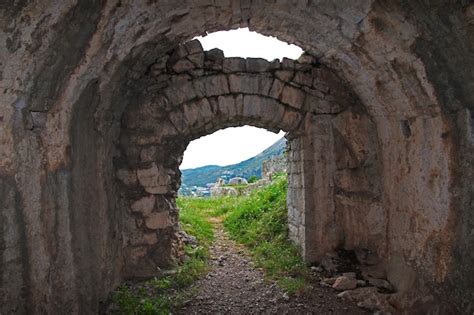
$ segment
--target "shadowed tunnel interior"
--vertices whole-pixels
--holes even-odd
[[[368,0],[352,1],[117,1],[48,1],[39,3],[22,1],[0,6],[0,51],[3,57],[0,67],[0,312],[41,313],[96,313],[99,305],[123,278],[148,276],[157,265],[165,265],[175,255],[180,242],[175,236],[178,215],[174,200],[179,184],[179,163],[186,145],[193,139],[225,127],[246,124],[289,132],[289,180],[288,203],[291,238],[299,245],[306,260],[315,261],[337,248],[371,250],[397,292],[392,303],[405,312],[473,313],[474,214],[472,210],[473,180],[473,58],[474,6],[468,1],[397,2]],[[203,33],[244,27],[301,46],[306,54],[297,61],[268,62],[257,59],[225,58],[219,50],[204,51],[192,38]]]

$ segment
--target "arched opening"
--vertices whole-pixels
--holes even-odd
[[[360,122],[364,113],[357,99],[337,76],[311,56],[305,55],[297,61],[288,59],[269,61],[253,58],[225,58],[221,50],[204,51],[198,41],[194,40],[180,46],[149,66],[150,71],[142,83],[147,92],[139,102],[129,106],[123,121],[121,140],[125,154],[122,165],[127,165],[128,169],[119,168],[118,173],[127,180],[136,173],[136,180],[127,185],[133,217],[143,224],[143,232],[137,232],[133,224],[133,235],[138,238],[133,246],[133,242],[126,248],[131,254],[125,256],[125,267],[130,266],[131,276],[138,272],[153,273],[155,264],[163,264],[173,251],[172,236],[177,225],[177,210],[174,202],[180,183],[179,166],[184,150],[190,141],[223,128],[232,126],[251,125],[275,131],[283,130],[288,132],[290,161],[289,194],[288,206],[290,210],[292,238],[301,247],[305,259],[310,262],[321,258],[324,253],[340,245],[340,228],[334,217],[336,213],[332,187],[333,176],[336,166],[329,153],[335,158],[335,132],[337,121],[344,140],[339,141],[343,147],[348,147],[353,142],[363,147],[351,148],[341,166],[355,168],[365,163],[370,150],[376,150],[367,141],[370,118],[365,118]],[[167,231],[165,236],[156,237],[154,245],[146,244],[144,237],[148,238],[151,231]],[[167,250],[158,249],[160,261],[152,261],[148,252],[167,245]],[[354,138],[353,130],[344,130],[350,126],[366,134],[364,138]],[[320,185],[320,196],[313,198],[313,180]],[[327,169],[316,179],[309,168]],[[301,221],[312,222],[320,225],[312,229],[305,229]],[[323,160],[314,156],[314,152],[324,152]],[[322,211],[333,210],[325,218],[318,211]],[[167,200],[159,205],[155,202],[157,198]],[[148,267],[142,266],[143,260],[149,263]],[[352,162],[345,161],[353,157]]]
[[[283,131],[277,134],[264,129],[247,126],[223,129],[190,142],[184,153],[180,167],[182,178],[179,194],[183,196],[211,196],[210,189],[220,178],[228,183],[231,178],[244,178],[248,182],[250,178],[255,179],[261,179],[263,175],[261,162],[272,157],[281,155],[287,146]],[[262,151],[275,147],[275,149],[268,153]]]
[[[472,264],[473,258],[472,167],[473,149],[470,132],[473,90],[467,82],[472,82],[471,34],[472,6],[467,3],[392,3],[373,1],[342,2],[280,1],[275,3],[242,1],[202,2],[151,1],[140,3],[110,2],[72,3],[53,0],[54,4],[21,3],[2,10],[5,42],[1,74],[2,102],[0,132],[2,178],[0,235],[1,267],[2,307],[6,313],[19,309],[29,312],[96,312],[98,303],[123,277],[133,274],[128,262],[150,259],[150,267],[174,249],[160,249],[154,257],[152,247],[142,246],[149,229],[139,213],[127,215],[133,203],[147,196],[145,186],[160,196],[141,200],[143,207],[169,208],[169,231],[158,237],[170,240],[173,213],[175,153],[183,149],[183,135],[206,133],[245,120],[266,128],[291,128],[293,146],[308,165],[300,164],[301,186],[312,187],[311,196],[334,194],[324,205],[305,199],[303,217],[315,215],[320,219],[310,228],[298,228],[295,234],[308,236],[304,243],[317,256],[340,242],[373,244],[382,260],[389,280],[400,291],[395,300],[400,309],[440,312],[473,310]],[[295,72],[294,78],[266,76],[274,64],[257,62],[227,61],[229,73],[224,73],[224,57],[208,55],[223,64],[209,79],[172,75],[173,83],[161,76],[163,58],[180,60],[188,48],[179,45],[203,33],[244,27],[300,45],[312,58],[300,63],[280,61],[278,70]],[[300,91],[317,98],[305,83],[306,77],[295,75],[309,64],[319,81],[343,85],[336,96],[299,106]],[[280,119],[249,111],[249,103],[260,103],[259,108],[278,108]],[[331,185],[320,186],[337,169],[339,173],[336,192]],[[332,144],[345,152],[340,159],[326,152]],[[194,113],[213,118],[202,125],[192,119]],[[210,112],[195,111],[206,98]],[[271,89],[260,94],[244,83]],[[166,173],[164,182],[145,175]],[[281,81],[279,94],[272,94],[273,83]],[[337,220],[332,207],[344,209]],[[174,68],[179,71],[190,65],[184,61]],[[375,235],[363,234],[371,226]],[[160,161],[153,166],[149,156]],[[156,245],[154,236],[145,240]],[[370,201],[370,207],[356,206]],[[327,223],[343,222],[344,227]],[[220,90],[211,96],[209,90]],[[350,103],[349,108],[337,106]]]

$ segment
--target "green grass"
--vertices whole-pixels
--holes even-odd
[[[200,246],[193,247],[186,246],[185,251],[188,258],[183,265],[177,266],[176,273],[162,278],[156,278],[137,285],[122,285],[113,295],[113,301],[117,305],[119,314],[168,314],[180,306],[183,302],[191,297],[193,293],[189,288],[191,284],[208,270],[209,247],[214,239],[213,227],[208,218],[215,217],[224,217],[224,227],[233,239],[249,248],[256,266],[264,269],[267,279],[275,281],[285,290],[291,294],[304,291],[308,286],[306,279],[309,273],[297,249],[288,239],[288,229],[286,199],[287,185],[286,175],[275,176],[273,183],[267,186],[255,191],[248,196],[229,196],[217,198],[201,198],[181,197],[176,200],[180,210],[180,220],[182,228],[189,234],[195,236]]]
[[[309,273],[307,267],[303,261],[296,247],[288,240],[288,229],[286,199],[287,185],[286,175],[276,176],[272,184],[253,192],[250,196],[236,198],[232,210],[227,212],[224,226],[233,239],[247,246],[251,251],[257,267],[263,268],[267,277],[278,282],[280,286],[290,293],[297,293],[306,289],[307,285],[305,279]]]

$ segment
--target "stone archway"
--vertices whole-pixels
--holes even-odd
[[[340,77],[360,99],[362,109],[343,116],[332,134],[324,133],[314,124],[316,137],[297,137],[291,146],[303,150],[295,158],[323,164],[349,165],[349,170],[342,170],[333,203],[342,205],[344,216],[336,221],[352,227],[353,234],[344,234],[344,243],[364,247],[375,237],[365,234],[352,218],[353,202],[368,202],[375,207],[360,207],[379,220],[364,227],[385,227],[378,238],[384,245],[378,249],[389,279],[398,291],[395,302],[399,308],[410,311],[453,312],[472,312],[474,291],[472,273],[474,215],[472,211],[474,146],[472,105],[474,99],[473,80],[473,5],[467,1],[437,1],[401,3],[368,0],[315,2],[311,1],[139,1],[86,1],[68,2],[51,0],[44,2],[19,2],[6,6],[0,5],[0,50],[5,57],[0,66],[0,179],[0,251],[0,299],[3,312],[95,312],[99,303],[123,277],[123,251],[127,224],[122,214],[129,209],[128,198],[118,198],[122,188],[116,178],[116,167],[124,162],[119,151],[122,117],[143,95],[142,81],[155,61],[182,43],[201,33],[247,26],[253,30],[297,44]],[[318,154],[318,148],[334,138],[335,147],[344,146],[345,158],[326,161],[327,155]],[[367,182],[359,187],[349,185],[360,173],[351,168],[358,160],[370,175]],[[316,184],[323,174],[309,167],[297,172],[306,174],[299,185]],[[367,187],[372,188],[375,177],[380,183],[378,196],[366,195]],[[375,153],[366,154],[363,143],[377,142]],[[310,235],[306,226],[300,232],[316,240],[326,234]],[[323,217],[335,218],[334,213],[321,210]],[[354,128],[345,128],[344,118],[353,122]],[[353,145],[345,141],[347,135],[354,138]],[[365,142],[363,134],[376,135]],[[325,192],[318,187],[312,195]],[[310,202],[304,209],[316,209]],[[366,157],[376,157],[376,164]]]
[[[292,229],[291,236],[300,246],[307,261],[314,262],[341,244],[343,229],[330,217],[336,213],[335,204],[329,201],[333,198],[333,174],[337,164],[329,158],[331,151],[334,157],[347,153],[336,152],[333,128],[346,128],[351,131],[343,133],[346,144],[340,141],[345,149],[356,140],[368,141],[368,134],[359,134],[359,139],[354,139],[350,133],[355,124],[345,116],[353,116],[363,110],[358,100],[342,80],[327,68],[318,63],[316,58],[306,55],[295,61],[287,59],[270,62],[263,59],[225,58],[221,50],[203,51],[199,41],[191,41],[166,54],[149,66],[150,70],[141,80],[139,86],[146,92],[126,109],[122,130],[121,139],[124,156],[117,173],[129,198],[130,209],[124,209],[128,214],[124,264],[127,277],[142,277],[154,275],[157,265],[164,265],[176,255],[178,245],[177,232],[177,212],[175,201],[180,182],[179,164],[185,148],[189,141],[222,128],[247,124],[272,130],[284,130],[289,133],[291,162],[289,205]],[[323,175],[316,179],[323,190],[317,197],[312,196],[315,188],[308,180],[314,173],[306,169],[318,168]],[[312,150],[324,151],[327,156],[324,162],[301,158],[305,153]],[[368,143],[355,143],[367,151],[353,153],[359,161],[350,166],[355,170],[369,152]],[[369,129],[370,121],[365,119],[366,126],[355,127]],[[344,183],[355,186],[359,183]],[[306,221],[307,230],[301,221]]]

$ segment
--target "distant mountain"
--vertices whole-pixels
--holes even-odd
[[[209,165],[192,169],[188,169],[182,170],[182,186],[184,187],[199,186],[204,187],[209,183],[215,183],[218,178],[221,177],[227,180],[234,177],[241,177],[248,178],[254,175],[260,178],[262,175],[262,162],[271,158],[272,157],[281,155],[285,152],[286,146],[286,138],[282,138],[275,143],[256,156],[237,164],[225,166]]]

